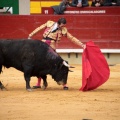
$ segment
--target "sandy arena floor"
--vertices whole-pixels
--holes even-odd
[[[81,86],[81,65],[71,65],[77,67],[71,69],[75,71],[74,72],[70,72],[69,75],[68,82],[69,90],[66,91],[62,89],[62,86],[58,86],[57,83],[48,76],[48,88],[45,90],[40,89],[34,90],[31,92],[27,92],[25,89],[25,82],[23,77],[23,73],[13,68],[8,69],[4,68],[3,69],[3,73],[1,73],[0,78],[0,79],[3,83],[7,87],[8,91],[1,91],[0,89],[0,120],[120,120],[120,65],[110,66],[111,74],[109,80],[103,85],[97,89],[92,91],[86,92],[78,91]],[[38,81],[36,77],[32,77],[31,80],[31,86],[36,85],[34,84]]]

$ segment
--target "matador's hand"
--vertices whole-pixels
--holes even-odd
[[[30,39],[32,38],[28,36],[28,39]]]
[[[84,49],[87,47],[85,46],[87,45],[83,44],[80,46]]]

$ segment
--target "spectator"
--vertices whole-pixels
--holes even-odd
[[[120,0],[117,0],[116,5],[119,6],[120,6]]]
[[[120,6],[120,0],[104,0],[103,2],[103,6]]]
[[[85,7],[89,6],[88,1],[89,0],[72,0],[71,5],[73,7]]]
[[[91,6],[95,7],[99,7],[103,5],[102,4],[101,0],[93,0]]]
[[[52,21],[48,21],[44,24],[35,29],[34,31],[30,33],[28,39],[29,39],[39,31],[43,29],[45,29],[45,32],[43,33],[43,37],[42,41],[49,45],[54,49],[55,49],[55,47],[56,43],[60,40],[62,36],[66,36],[68,38],[73,42],[78,45],[84,48],[85,48],[85,45],[76,38],[70,34],[65,26],[66,24],[66,20],[65,18],[61,18],[56,22]],[[34,89],[42,87],[40,86],[41,82],[41,78],[38,78],[38,82],[36,86],[33,86]],[[67,89],[69,88],[65,85],[64,84],[63,89]]]
[[[69,6],[69,1],[67,0],[63,0],[59,5],[53,6],[52,7],[54,11],[54,14],[64,14],[64,10],[65,11],[67,6]]]

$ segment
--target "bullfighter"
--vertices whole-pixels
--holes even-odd
[[[84,44],[79,40],[69,33],[66,27],[65,26],[67,22],[65,18],[60,18],[57,22],[48,20],[47,22],[41,25],[32,32],[29,34],[28,39],[32,39],[30,38],[41,30],[44,29],[45,29],[44,34],[43,32],[43,37],[42,41],[46,43],[51,46],[55,51],[56,48],[56,43],[57,43],[61,40],[62,36],[65,36],[69,39],[74,43],[83,48],[85,48],[85,44]],[[33,89],[41,88],[41,78],[38,78],[38,82],[37,82],[36,86],[33,86]],[[65,84],[63,87],[64,90],[68,90],[68,88]]]

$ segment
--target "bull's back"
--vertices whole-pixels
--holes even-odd
[[[24,52],[30,52],[34,51],[35,52],[44,50],[44,52],[48,50],[46,49],[48,49],[46,44],[38,40],[31,40],[25,39],[27,40],[0,40],[0,49],[2,53],[7,55],[11,55],[11,57],[15,55],[16,53],[18,54],[22,53],[21,54]]]
[[[34,64],[35,60],[39,58],[40,60],[39,56],[42,56],[42,54],[46,54],[44,53],[46,52],[48,48],[46,44],[40,41],[36,40],[0,40],[0,57],[1,59],[0,64],[4,65],[6,67],[14,67],[22,71],[23,67],[22,69],[22,64]],[[41,55],[39,55],[40,53]]]

